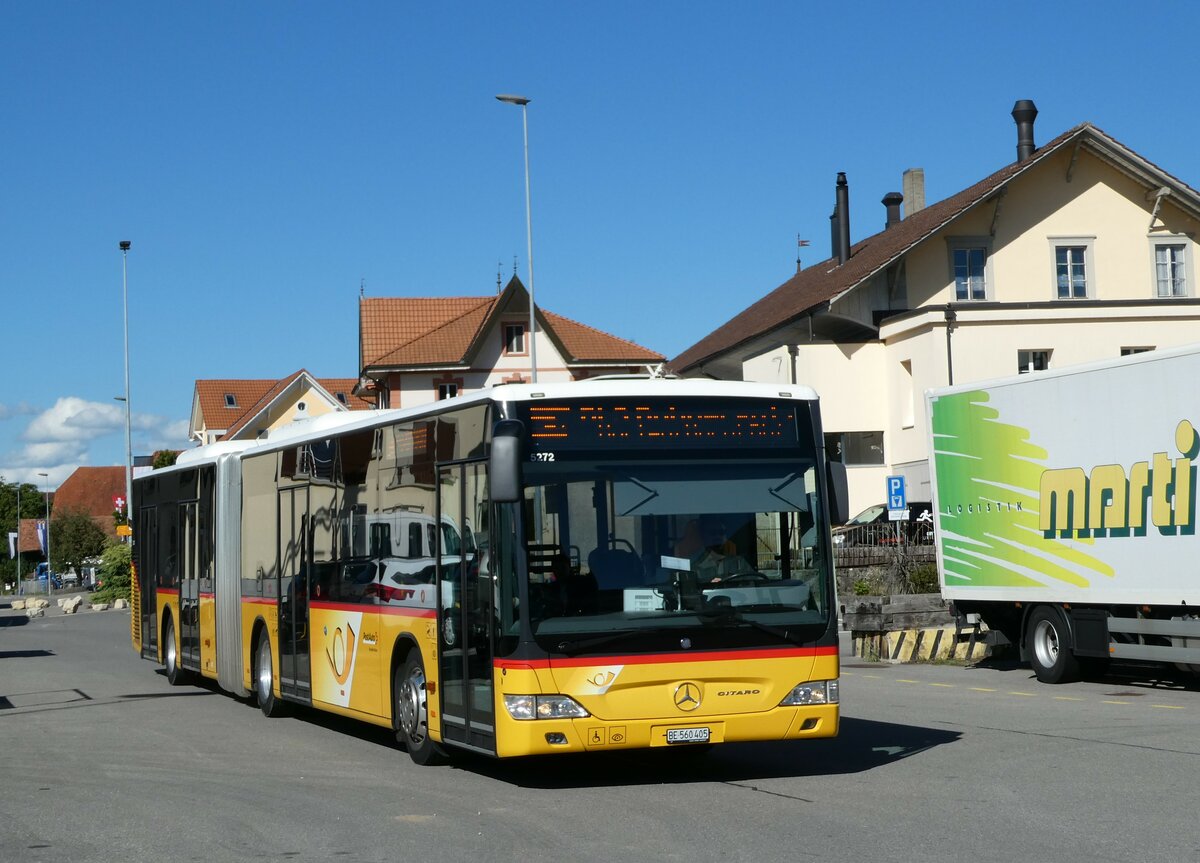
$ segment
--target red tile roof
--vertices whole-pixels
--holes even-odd
[[[199,402],[201,417],[206,428],[210,430],[225,430],[228,435],[243,426],[268,404],[270,399],[280,392],[301,374],[308,374],[302,369],[282,379],[213,379],[196,381],[196,396]],[[352,410],[367,410],[373,407],[370,401],[354,395],[354,390],[359,381],[355,378],[314,378],[319,385],[335,397],[341,392],[345,397],[347,406]],[[226,403],[226,394],[233,394],[235,405],[229,408]]]
[[[528,308],[528,295],[522,283],[515,276],[500,295],[487,297],[416,298],[363,298],[360,302],[360,360],[362,371],[430,366],[467,364],[499,314],[511,306]],[[661,362],[664,357],[639,345],[557,315],[538,307],[539,324],[564,355],[566,362],[601,361],[631,363]]]
[[[78,467],[59,488],[53,497],[52,520],[67,512],[82,512],[88,514],[110,536],[116,536],[113,514],[113,497],[120,496],[123,500],[126,491],[125,470],[123,466],[107,467]]]

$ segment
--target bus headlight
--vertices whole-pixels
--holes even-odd
[[[569,696],[559,695],[504,695],[504,706],[514,720],[522,720],[576,718],[585,718],[591,714]]]
[[[800,684],[793,688],[784,699],[780,702],[780,706],[796,706],[826,704],[835,704],[839,702],[839,683],[837,679],[822,681],[814,681]]]

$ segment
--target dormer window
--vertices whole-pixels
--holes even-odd
[[[506,354],[524,354],[528,352],[525,345],[525,328],[523,324],[506,324],[504,327],[504,350]]]
[[[339,402],[343,405],[348,406],[348,403],[346,395],[344,392],[336,392],[335,396],[338,402]]]
[[[224,395],[225,407],[230,408],[234,408],[238,407],[236,397],[233,393],[225,393]]]

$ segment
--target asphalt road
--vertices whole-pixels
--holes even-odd
[[[679,751],[497,762],[467,757],[448,767],[418,768],[378,729],[311,712],[267,721],[255,707],[204,686],[170,687],[156,666],[137,657],[129,646],[129,612],[97,612],[32,620],[0,608],[0,861],[428,860],[433,861],[867,861],[1179,861],[1200,859],[1194,773],[1200,763],[1200,693],[1195,686],[1118,677],[1051,688],[1037,683],[1028,670],[1011,664],[974,667],[870,665],[844,659],[842,734],[829,742],[719,746],[707,754]]]

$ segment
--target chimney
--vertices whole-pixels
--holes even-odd
[[[889,192],[883,197],[881,202],[885,206],[887,215],[886,216],[885,230],[900,222],[902,218],[901,213],[901,205],[905,197],[900,192]]]
[[[838,213],[837,208],[835,204],[835,208],[830,217],[831,243],[831,257],[835,258],[839,257]]]
[[[839,264],[844,264],[850,256],[849,192],[845,172],[838,172],[836,188],[837,216],[837,234],[838,238],[837,249]]]
[[[921,210],[925,208],[925,198],[924,173],[922,168],[912,168],[904,171],[902,177],[903,199],[906,203],[905,217],[910,217]]]
[[[1033,100],[1024,99],[1016,102],[1012,111],[1012,115],[1017,125],[1018,137],[1017,148],[1018,162],[1022,162],[1030,158],[1036,149],[1034,141],[1033,127],[1038,112]]]

